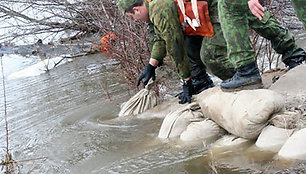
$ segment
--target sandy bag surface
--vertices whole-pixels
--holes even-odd
[[[187,126],[192,122],[196,122],[204,120],[204,117],[198,104],[194,102],[194,103],[182,105],[179,105],[177,109],[166,116],[161,126],[158,137],[161,138],[165,139],[166,138],[170,138],[180,136],[183,131],[186,130]]]
[[[278,154],[279,156],[284,158],[293,159],[306,160],[306,128],[304,128],[294,133],[286,142],[282,147],[279,152]]]
[[[285,143],[294,131],[293,129],[286,129],[280,128],[273,126],[269,125],[271,126],[268,126],[263,129],[256,142],[256,146],[264,150],[273,151],[278,152],[280,149]]]
[[[221,135],[225,133],[224,129],[223,129],[218,125],[216,123],[209,119],[205,119],[205,120],[198,122],[192,122],[188,125],[186,130],[180,135],[180,139],[184,141],[195,141],[199,140],[206,141],[210,141],[217,140],[217,138]]]
[[[261,131],[267,124],[269,118],[274,114],[279,112],[283,110],[284,106],[284,100],[282,96],[276,92],[269,90],[265,89],[249,90],[245,90],[237,92],[223,92],[219,87],[215,87],[204,91],[197,96],[196,99],[200,106],[204,115],[214,121],[220,126],[229,132],[237,136],[242,137],[248,139],[253,139],[257,138]]]
[[[145,88],[141,90],[136,94],[128,101],[126,102],[119,113],[119,117],[122,116],[132,115],[136,115],[142,113],[147,110],[152,108],[158,104],[158,98],[154,90],[152,89],[150,89],[154,86],[154,82],[152,81],[150,81],[146,86]]]

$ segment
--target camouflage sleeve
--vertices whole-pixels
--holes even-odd
[[[173,0],[155,0],[156,3],[150,6],[150,19],[154,25],[156,36],[151,55],[154,56],[155,52],[162,51],[166,46],[166,51],[169,56],[174,60],[178,69],[180,75],[183,79],[190,76],[190,70],[189,61],[187,57],[186,49],[184,45],[184,37],[180,27],[180,23],[178,17],[178,9],[176,5]]]
[[[163,60],[163,59],[166,55],[166,46],[164,40],[163,40],[156,35],[154,31],[154,25],[155,24],[151,23],[149,25],[149,45],[151,54],[151,58],[158,60],[158,61]]]

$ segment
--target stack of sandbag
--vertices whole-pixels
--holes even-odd
[[[187,127],[191,122],[196,121],[200,121],[204,120],[204,118],[203,114],[200,109],[198,104],[196,103],[191,103],[191,104],[179,106],[177,109],[167,115],[163,121],[163,122],[160,129],[158,137],[161,138],[165,139],[166,138],[170,138],[180,136],[180,135]]]
[[[299,160],[306,160],[306,137],[305,110],[306,82],[305,75],[306,65],[301,65],[286,73],[285,75],[281,76],[279,80],[271,86],[270,90],[274,91],[281,94],[285,97],[283,100],[286,104],[286,108],[291,111],[286,111],[275,114],[267,121],[268,125],[262,129],[259,136],[254,146],[252,141],[250,141],[244,152],[250,153],[262,153],[264,150],[264,155],[267,151],[278,154],[274,159],[281,158]],[[226,135],[211,146],[212,152],[222,154],[223,152],[220,153],[219,148],[229,151],[236,150],[238,147],[231,147],[227,145],[243,144],[248,141],[245,139],[238,138],[241,140],[234,138],[229,139]],[[253,104],[260,113],[263,107],[259,104]],[[243,104],[248,105],[255,100],[251,97]],[[247,124],[256,124],[262,122],[252,119],[254,122],[248,121]],[[247,110],[245,116],[242,120],[248,118]],[[226,122],[228,118],[225,118],[219,122]],[[220,103],[220,98],[216,98],[217,102]],[[227,100],[231,102],[235,103],[237,101]],[[224,101],[219,104],[224,105]],[[237,127],[242,126],[237,123]],[[213,109],[212,113],[216,113]],[[270,98],[270,95],[265,96]],[[226,112],[224,109],[222,112]],[[265,109],[264,112],[268,112]],[[264,98],[264,103],[266,103]],[[254,159],[252,155],[252,160]]]
[[[300,118],[300,117],[299,113],[286,111],[281,113],[280,113],[273,116],[270,120],[270,125],[269,125],[263,129],[258,138],[256,141],[256,146],[261,149],[263,150],[277,152],[279,151],[281,147],[282,147],[292,134],[296,128],[297,123]]]
[[[206,140],[218,137],[218,135],[222,134],[224,131],[222,128],[212,121],[204,117],[204,116],[198,104],[194,102],[194,103],[182,105],[177,105],[177,108],[172,112],[167,115],[166,116],[161,126],[158,137],[163,139],[176,137],[180,137],[181,140],[186,141]]]
[[[126,102],[122,108],[119,113],[119,116],[126,116],[131,115],[133,116],[142,113],[147,110],[152,108],[158,104],[158,98],[155,92],[152,88],[154,86],[154,82],[153,81],[149,81],[149,82],[145,87],[145,88],[141,90],[128,101]]]
[[[274,114],[279,112],[283,110],[284,106],[284,101],[283,97],[279,94],[271,90],[265,89],[249,90],[245,90],[237,92],[223,92],[219,87],[215,87],[206,90],[198,95],[196,99],[200,106],[204,115],[209,118],[215,122],[220,126],[229,132],[237,136],[242,137],[248,139],[253,139],[257,138],[261,131],[267,124],[270,117]]]
[[[286,108],[289,108],[290,112],[288,111],[278,114],[271,119],[271,123],[274,127],[270,126],[263,131],[260,135],[263,139],[258,138],[256,145],[262,148],[267,149],[271,151],[271,147],[277,145],[279,151],[278,156],[289,159],[297,159],[306,160],[306,139],[305,116],[305,100],[306,92],[305,88],[306,84],[305,76],[306,64],[295,67],[285,74],[269,88],[282,94],[286,97]]]

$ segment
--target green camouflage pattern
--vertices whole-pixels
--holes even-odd
[[[246,0],[241,1],[235,0],[208,0],[208,2],[211,6],[209,7],[211,15],[212,21],[214,21],[216,16],[218,16],[220,20],[219,19],[217,23],[220,21],[221,26],[225,40],[227,44],[226,46],[228,51],[226,55],[228,56],[229,60],[233,64],[236,69],[242,66],[252,63],[254,60],[254,53],[249,37],[249,30],[252,29],[258,33],[258,34],[267,39],[270,40],[273,48],[277,53],[282,54],[282,59],[283,61],[287,59],[296,57],[306,55],[305,51],[301,48],[296,45],[294,37],[287,29],[281,26],[271,14],[269,11],[265,12],[265,15],[262,20],[260,20],[250,12]],[[215,8],[218,3],[218,9]],[[218,11],[218,15],[216,15],[216,11]],[[223,40],[222,39],[214,39],[217,40]],[[208,64],[207,67],[211,67]],[[207,53],[207,51],[202,53]],[[207,63],[207,57],[206,60]]]
[[[298,17],[301,22],[303,22],[305,28],[306,26],[306,1],[304,0],[291,0],[293,6]]]
[[[225,80],[230,78],[234,75],[235,71],[234,65],[231,63],[227,56],[227,51],[226,42],[223,35],[219,21],[218,14],[218,7],[217,9],[218,0],[208,0],[208,5],[209,13],[213,27],[214,31],[214,36],[212,37],[204,37],[204,38],[202,42],[202,46],[200,51],[201,53],[201,58],[202,62],[206,65],[208,71],[220,78],[220,79]]]
[[[149,29],[150,35],[150,41],[154,43],[150,43],[151,51],[151,57],[158,60],[162,60],[166,55],[170,56],[174,61],[180,75],[182,79],[190,77],[190,70],[189,61],[187,55],[186,47],[184,45],[184,37],[179,20],[178,15],[178,9],[176,5],[173,0],[154,0],[149,3],[149,16],[150,22],[149,27],[152,29]]]
[[[254,51],[252,47],[249,35],[250,28],[248,24],[248,7],[248,3],[247,5],[248,0],[218,0],[218,13],[221,26],[225,40],[227,44],[227,55],[229,59],[233,64],[236,69],[249,64],[255,61],[254,58]]]
[[[242,57],[235,58],[234,61],[238,59],[238,65],[229,60],[234,58],[228,58],[226,42],[221,27],[218,12],[218,0],[208,0],[209,11],[215,34],[213,37],[204,37],[201,48],[195,45],[200,44],[200,38],[185,36],[185,47],[182,46],[180,42],[176,44],[169,44],[170,51],[167,51],[166,40],[170,41],[172,38],[166,38],[174,34],[166,34],[164,35],[165,39],[159,34],[160,28],[168,27],[169,28],[177,28],[171,31],[171,33],[175,33],[174,31],[180,30],[180,28],[164,25],[158,27],[151,22],[149,24],[151,57],[161,61],[167,54],[171,55],[171,50],[177,49],[182,56],[186,54],[185,48],[187,48],[187,56],[190,62],[191,76],[196,76],[206,71],[206,67],[213,74],[224,80],[230,78],[234,74],[237,67],[248,64],[254,61],[254,55],[253,49],[250,45],[250,51],[237,53],[238,55],[242,55]],[[269,12],[265,12],[264,20],[260,20],[250,12],[247,5],[239,6],[245,13],[245,17],[247,20],[248,27],[252,29],[265,38],[271,41],[272,47],[277,53],[282,54],[282,60],[299,56],[306,55],[305,51],[295,44],[295,40],[292,33],[280,25],[277,21]],[[165,4],[161,4],[160,8],[156,5],[157,12],[153,13],[158,20],[158,15],[168,16],[169,19],[173,18],[174,19],[177,14],[176,5],[172,6],[172,12],[170,8],[163,11],[161,7],[166,7]],[[231,47],[239,51],[239,47],[235,48],[235,44],[245,43],[250,44],[249,33],[249,29],[246,32],[245,37],[241,37],[234,42]],[[186,65],[186,58],[181,56],[175,57],[173,53],[172,56],[175,62],[185,62],[180,64]],[[178,71],[180,72],[188,72],[187,67],[180,65],[179,67],[186,67]],[[178,21],[174,20],[169,23],[180,26]],[[175,38],[181,38],[181,32],[177,32],[178,35]],[[205,65],[198,61],[200,58]],[[152,15],[150,15],[150,20],[152,21]],[[161,0],[155,0],[156,3]],[[167,33],[167,29],[163,31]],[[200,56],[197,52],[201,52]],[[176,14],[171,16],[171,13]],[[171,4],[173,3],[169,2],[167,3]],[[150,10],[151,14],[152,6]]]
[[[202,44],[201,53],[201,61],[205,64],[209,71],[223,80],[227,79],[233,76],[235,72],[235,67],[227,57],[227,47],[219,21],[218,16],[218,10],[217,5],[219,0],[208,0],[209,10],[210,16],[215,33],[213,37],[204,37]],[[269,12],[265,12],[264,20],[260,20],[249,11],[247,14],[248,23],[249,27],[256,31],[260,35],[265,38],[271,41],[272,46],[277,53],[282,54],[282,60],[299,56],[306,55],[305,51],[299,47],[295,44],[295,40],[292,33],[291,33],[286,29],[281,26]],[[245,10],[246,12],[249,6],[245,6]],[[249,40],[249,37],[244,38]]]
[[[250,28],[263,37],[271,41],[272,48],[277,52],[277,53],[282,55],[282,61],[293,58],[302,56],[306,56],[306,54],[304,50],[296,45],[294,36],[293,35],[289,30],[285,28],[274,18],[270,12],[266,11],[264,16],[262,20],[260,20],[255,16],[249,12],[248,19]]]
[[[220,24],[218,23],[212,23],[214,31],[214,36],[212,37],[204,37],[203,41],[202,42],[201,55],[201,59],[208,69],[208,71],[220,78],[220,79],[225,80],[230,78],[234,75],[235,71],[234,65],[231,63],[227,57],[227,51],[225,39],[224,39]]]
[[[126,9],[127,9],[138,1],[139,0],[119,0],[117,1],[117,5],[124,13]]]

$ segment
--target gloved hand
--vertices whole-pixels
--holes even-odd
[[[183,84],[183,92],[179,97],[180,101],[178,102],[181,104],[187,103],[185,102],[191,103],[192,92],[192,88],[193,88],[191,80],[187,80],[189,81],[184,81]]]
[[[152,78],[152,79],[154,82],[156,78],[155,73],[155,69],[157,68],[148,63],[143,71],[141,72],[136,81],[136,85],[139,86],[142,79],[144,79],[144,85],[147,85],[148,81]]]

